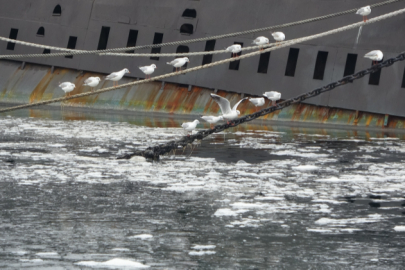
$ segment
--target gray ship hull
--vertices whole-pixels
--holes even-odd
[[[75,49],[94,50],[99,48],[103,29],[109,28],[108,39],[103,41],[106,48],[127,47],[130,30],[137,32],[135,45],[144,45],[153,43],[156,32],[163,35],[162,42],[185,40],[258,28],[310,18],[368,5],[370,1],[307,1],[266,1],[262,0],[244,1],[223,0],[195,1],[174,0],[170,1],[138,1],[128,0],[112,1],[90,0],[64,0],[60,1],[30,0],[9,1],[0,0],[0,36],[10,37],[12,29],[18,29],[17,39],[30,42],[60,47],[67,47],[71,37],[76,37]],[[362,57],[367,51],[378,49],[383,51],[385,58],[393,57],[403,50],[404,36],[400,34],[405,16],[399,16],[370,25],[364,26],[360,35],[357,29],[296,45],[291,48],[299,50],[293,76],[286,76],[289,56],[291,52],[290,47],[271,52],[268,65],[260,66],[260,56],[240,60],[239,70],[232,70],[227,64],[167,79],[167,82],[260,96],[265,91],[273,90],[281,92],[283,98],[290,98],[336,80],[342,78],[347,67],[348,54],[357,55],[355,64],[351,63],[351,68],[357,70],[368,68],[371,64],[370,60]],[[405,116],[405,110],[402,101],[405,97],[403,85],[404,63],[398,63],[391,67],[382,71],[377,84],[367,78],[307,101],[306,103],[320,106],[399,116]],[[127,67],[131,72],[128,77],[137,78],[145,77],[137,67],[154,63],[158,66],[156,74],[172,73],[172,67],[166,64],[169,58],[158,59],[86,55],[87,56],[18,59],[23,62],[105,74]],[[314,34],[361,21],[362,17],[354,14],[283,29],[287,40]],[[222,49],[236,42],[249,46],[255,37],[261,35],[272,37],[268,31],[263,33],[216,40],[214,49]],[[3,41],[0,45],[0,54],[16,54],[43,53],[42,49],[15,44],[12,51]],[[404,3],[400,2],[373,9],[370,17],[376,16],[402,8]],[[322,77],[314,78],[315,68],[319,52],[327,53]],[[184,44],[179,50],[204,51],[207,42]],[[203,56],[191,56],[188,67],[200,66],[203,62]],[[160,53],[172,53],[178,51],[178,47],[161,47]],[[184,24],[193,26],[192,34],[179,33]],[[218,54],[212,56],[212,62],[228,58],[230,54]],[[195,11],[195,18],[182,16],[187,9]],[[61,14],[53,14],[58,3],[61,8]],[[42,26],[45,30],[43,35],[36,35]],[[148,53],[151,49],[138,51]]]

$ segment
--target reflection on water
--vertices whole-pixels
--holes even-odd
[[[405,158],[405,142],[402,134],[394,134],[381,131],[362,131],[279,126],[265,124],[259,120],[207,138],[200,145],[178,150],[175,154],[166,156],[159,162],[149,162],[141,158],[129,160],[115,160],[117,154],[179,138],[183,133],[179,126],[185,119],[160,115],[77,112],[50,110],[17,111],[8,117],[0,117],[0,240],[0,267],[6,269],[30,268],[35,269],[132,269],[149,267],[153,269],[303,269],[309,268],[402,269],[405,252],[405,184],[403,162]]]

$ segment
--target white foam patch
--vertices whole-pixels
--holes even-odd
[[[365,223],[370,223],[379,222],[383,219],[381,215],[377,214],[372,214],[374,215],[370,215],[366,218],[361,218],[341,219],[322,218],[314,222],[317,224],[320,225],[330,225],[334,226],[341,225],[358,224]]]
[[[125,269],[134,269],[145,268],[149,268],[150,266],[142,264],[142,263],[130,260],[117,258],[107,261],[103,262],[89,261],[82,261],[75,263],[76,265],[89,267],[94,268],[101,268],[118,269],[116,268]]]
[[[292,168],[295,170],[302,171],[310,171],[319,170],[319,167],[314,165],[302,165],[298,166]]]
[[[149,234],[139,234],[141,235],[136,235],[128,237],[130,239],[138,239],[145,240],[153,238],[153,235]]]
[[[189,255],[193,256],[197,256],[212,255],[216,253],[215,251],[192,251],[188,253]]]
[[[214,249],[217,247],[214,245],[196,245],[190,248],[193,248],[191,249],[202,250],[210,249]]]
[[[56,252],[39,252],[41,253],[36,253],[37,256],[46,258],[49,257],[57,257],[60,255]]]
[[[224,208],[226,209],[218,209],[214,214],[214,216],[218,216],[216,217],[223,216],[237,216],[238,214],[238,213],[230,209]]]
[[[123,252],[130,251],[130,249],[126,248],[114,248],[111,250],[115,251],[119,251]]]
[[[405,226],[395,226],[394,229],[395,231],[400,232],[405,232]]]
[[[18,260],[21,262],[30,263],[38,263],[43,262],[43,260],[38,258],[36,259],[22,259]]]

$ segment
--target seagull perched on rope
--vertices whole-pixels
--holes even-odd
[[[68,94],[68,96],[70,96],[70,92],[72,92],[75,88],[75,84],[68,82],[64,82],[59,85],[59,87],[66,93],[64,94]]]
[[[98,77],[90,77],[85,80],[83,85],[85,86],[89,86],[93,89],[90,90],[93,92],[94,88],[95,87],[99,84],[100,80],[100,78]]]
[[[262,95],[273,102],[271,104],[272,106],[276,105],[276,101],[280,99],[281,97],[281,93],[274,91],[268,91],[270,92],[266,92]]]
[[[191,136],[188,133],[190,130],[192,135],[192,132],[200,122],[198,121],[200,120],[195,120],[192,122],[185,122],[181,124],[183,125],[180,125],[184,128],[183,129],[187,131],[188,136]]]
[[[263,97],[259,97],[261,98],[249,98],[249,101],[255,105],[256,109],[257,112],[257,107],[263,106],[265,103],[265,101]]]
[[[278,43],[285,40],[285,34],[282,32],[275,32],[273,33],[272,34],[273,38],[277,41],[275,42]]]
[[[118,86],[118,82],[126,73],[130,73],[128,69],[127,70],[126,68],[122,70],[117,72],[114,72],[107,76],[106,77],[106,78],[104,79],[113,81],[113,86],[116,87]]]
[[[367,20],[367,14],[368,16],[371,12],[371,10],[370,6],[367,6],[363,7],[358,10],[357,10],[356,14],[363,16],[363,21],[366,22]]]
[[[372,65],[377,64],[377,62],[382,60],[383,59],[383,55],[382,51],[378,50],[374,50],[370,52],[369,52],[363,56],[366,58],[370,58],[369,59],[373,60]]]
[[[171,65],[176,68],[176,72],[177,72],[177,68],[180,68],[180,72],[181,71],[181,67],[185,65],[185,64],[189,62],[189,61],[188,57],[183,57],[181,58],[177,58],[170,62],[167,62],[167,64]]]
[[[242,48],[240,44],[236,44],[232,45],[226,48],[225,50],[231,52],[232,52],[232,58],[236,56],[237,53],[241,52]]]
[[[220,108],[222,113],[222,117],[227,120],[227,124],[229,124],[229,121],[232,120],[236,119],[240,115],[240,111],[236,109],[240,103],[245,100],[248,99],[247,97],[242,99],[234,105],[235,106],[231,109],[229,100],[228,100],[225,98],[215,94],[210,94],[214,101],[218,104]]]
[[[258,37],[254,40],[253,40],[252,44],[258,45],[258,46],[262,45],[269,44],[269,39],[263,36],[259,36],[261,37]],[[260,50],[263,50],[263,47],[261,47]]]
[[[212,124],[214,124],[218,122],[219,121],[224,121],[224,120],[223,116],[202,116],[200,117],[206,121],[206,122],[210,123],[210,127],[212,130]]]
[[[156,68],[157,68],[155,64],[151,64],[150,66],[146,66],[140,67],[139,68],[146,76],[145,80],[146,79],[148,79],[148,74],[150,79],[151,76],[150,75],[154,72]]]

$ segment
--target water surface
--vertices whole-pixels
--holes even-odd
[[[0,269],[136,269],[140,267],[157,269],[403,269],[405,254],[405,168],[405,142],[402,134],[388,133],[381,131],[363,131],[277,126],[260,121],[209,137],[198,144],[164,157],[158,162],[150,162],[140,158],[117,160],[117,155],[178,138],[184,133],[178,127],[184,119],[159,115],[125,115],[104,113],[34,110],[28,110],[0,117]]]

